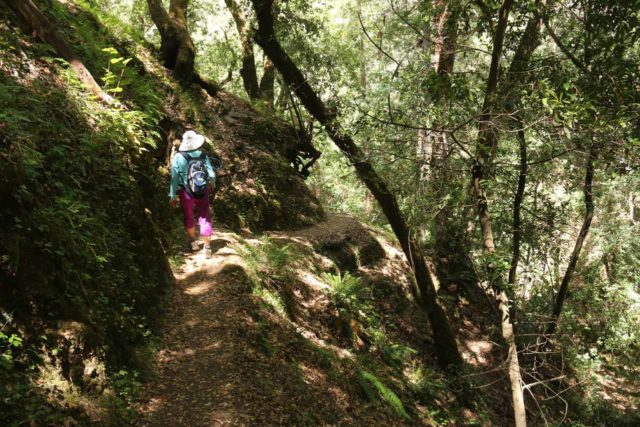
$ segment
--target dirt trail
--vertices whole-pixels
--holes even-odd
[[[242,415],[230,407],[229,394],[235,393],[232,375],[237,375],[237,361],[243,352],[235,346],[239,326],[244,323],[242,312],[236,309],[242,292],[247,290],[240,258],[229,246],[231,240],[227,233],[218,233],[212,244],[217,250],[211,259],[205,260],[201,254],[190,255],[183,266],[176,273],[176,285],[166,316],[162,347],[157,356],[156,375],[146,387],[145,395],[148,400],[143,409],[144,417],[143,425],[211,425],[226,423],[243,423]],[[235,372],[229,370],[230,366],[234,368]]]
[[[250,281],[245,271],[242,259],[233,248],[237,235],[227,232],[218,232],[212,243],[214,254],[208,261],[200,254],[190,255],[180,270],[175,272],[177,281],[166,315],[161,349],[157,354],[155,372],[142,393],[141,418],[138,425],[147,426],[286,425],[335,424],[346,410],[321,378],[310,378],[319,370],[313,349],[307,348],[299,335],[274,321],[260,307],[258,299],[252,295]],[[333,418],[320,420],[316,414],[326,417]]]
[[[427,324],[421,309],[407,299],[409,283],[405,275],[406,267],[401,252],[395,247],[379,241],[369,229],[350,217],[332,216],[329,220],[301,230],[269,233],[270,239],[294,244],[304,260],[302,269],[289,285],[296,305],[296,320],[268,308],[260,289],[264,290],[265,282],[256,287],[246,273],[250,270],[236,249],[246,244],[262,244],[256,239],[245,240],[230,231],[218,231],[212,243],[214,255],[206,260],[201,254],[189,255],[183,265],[174,273],[177,279],[165,315],[161,346],[156,356],[154,371],[141,394],[139,426],[149,426],[380,425],[423,425],[417,413],[412,421],[399,417],[389,405],[367,396],[358,380],[358,369],[364,365],[409,401],[414,395],[393,381],[394,371],[383,363],[379,353],[364,347],[359,351],[342,335],[335,309],[325,294],[326,283],[319,283],[313,271],[333,263],[342,271],[355,271],[378,297],[376,308],[382,317],[397,320],[385,323],[385,332],[393,342],[403,342],[420,352],[420,359],[426,359],[429,343],[425,341],[418,325]]]

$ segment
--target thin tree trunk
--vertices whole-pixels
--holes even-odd
[[[462,359],[443,307],[439,304],[434,286],[429,276],[426,263],[418,247],[414,241],[410,230],[394,196],[350,136],[342,132],[338,123],[336,111],[327,108],[301,72],[282,48],[274,34],[271,6],[274,0],[252,0],[259,26],[256,35],[256,41],[273,62],[282,76],[308,110],[324,128],[336,145],[347,157],[356,170],[359,177],[369,189],[380,205],[412,266],[417,285],[433,329],[436,353],[439,363],[443,368],[461,364]]]
[[[418,165],[417,180],[418,197],[425,197],[427,192],[427,186],[431,172],[431,167],[433,151],[433,138],[429,135],[425,129],[418,129],[416,133],[417,134],[416,155]]]
[[[240,72],[245,90],[251,100],[258,100],[261,96],[261,91],[258,81],[253,42],[248,32],[247,21],[240,5],[234,0],[225,0],[225,3],[234,20],[239,37],[242,50],[242,65]]]
[[[638,223],[638,219],[636,207],[636,198],[635,193],[631,192],[628,197],[628,214],[629,220],[632,225],[636,225]]]
[[[62,38],[54,26],[31,0],[4,0],[14,12],[18,14],[40,39],[53,46],[58,54],[69,63],[71,68],[75,73],[80,81],[87,86],[93,94],[103,101],[109,104],[115,103],[115,100],[109,95],[103,91],[79,57],[75,55],[69,46]]]
[[[552,314],[552,320],[547,329],[546,334],[550,335],[554,333],[560,316],[570,283],[585,240],[588,234],[594,214],[594,205],[592,187],[594,172],[594,165],[596,154],[593,144],[589,152],[585,172],[585,178],[583,188],[585,208],[585,212],[581,229],[576,240],[573,251],[566,269],[557,295],[555,299]]]
[[[358,38],[359,72],[359,87],[360,95],[364,101],[367,99],[368,89],[367,68],[365,50],[365,42],[366,36],[361,31]],[[373,210],[373,197],[370,191],[366,190],[364,192],[364,217],[369,220],[372,216]],[[369,159],[370,152],[369,147],[369,140],[364,140],[363,147],[364,153],[367,159]],[[361,0],[357,0],[357,5],[358,13],[360,14],[362,5]]]
[[[520,243],[522,234],[521,215],[521,209],[526,183],[528,165],[527,164],[527,149],[524,130],[522,127],[517,131],[518,136],[520,156],[520,164],[518,182],[516,193],[513,204],[513,221],[512,244],[512,256],[508,279],[508,283],[513,287],[516,283],[517,275],[517,271],[520,255]],[[521,127],[524,124],[520,121],[518,121]]]
[[[513,0],[504,0],[499,12],[499,17],[494,38],[491,63],[479,127],[475,164],[472,171],[472,184],[480,226],[484,250],[490,255],[495,254],[495,246],[490,215],[488,209],[488,202],[482,184],[486,169],[490,164],[497,142],[497,136],[492,119],[492,114],[497,102],[497,90],[500,61],[509,15]],[[501,318],[502,335],[507,347],[507,365],[511,388],[515,423],[517,427],[526,427],[526,413],[523,394],[522,381],[513,325],[511,320],[510,301],[505,284],[499,274],[496,274],[493,264],[487,265],[489,276],[493,278],[493,287]]]
[[[503,106],[505,109],[505,114],[511,114],[514,110],[519,101],[517,97],[517,90],[521,85],[524,80],[526,69],[533,53],[540,43],[540,38],[541,14],[537,8],[533,13],[526,26],[506,75],[506,77],[500,91],[500,98],[503,102]],[[497,129],[494,126],[490,133],[490,140],[488,141],[487,154],[489,159],[493,158],[494,151],[498,141]],[[475,228],[473,222],[469,221],[462,238],[464,242]],[[486,117],[482,117],[480,123],[487,123]],[[497,101],[498,96],[493,95],[493,99]],[[494,81],[497,88],[497,78]]]
[[[467,250],[464,229],[458,226],[455,220],[454,208],[445,197],[446,191],[455,191],[452,186],[449,162],[449,142],[445,132],[430,131],[427,138],[426,131],[418,131],[418,148],[423,154],[428,154],[428,160],[426,157],[420,161],[422,170],[420,187],[427,187],[436,199],[445,200],[445,204],[435,213],[432,228],[435,244],[435,249],[440,268],[447,282],[460,284],[471,296],[476,293],[477,276]],[[445,114],[448,108],[446,104],[450,99],[451,83],[455,62],[460,11],[460,4],[443,0],[433,0],[435,16],[432,27],[435,28],[434,47],[434,70],[440,79],[436,91],[432,94],[435,103],[442,103]],[[433,123],[432,128],[445,127],[442,123]],[[425,168],[429,174],[424,174]]]

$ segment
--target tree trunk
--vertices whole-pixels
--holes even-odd
[[[203,79],[195,74],[195,47],[188,30],[186,14],[188,8],[189,0],[171,0],[168,13],[163,5],[161,0],[147,0],[147,2],[152,19],[157,27],[161,37],[161,54],[163,62],[166,68],[173,70],[174,76],[180,83],[186,86],[194,82],[207,82]]]
[[[508,282],[512,287],[516,285],[517,271],[520,255],[520,243],[522,234],[521,223],[521,208],[526,184],[527,170],[527,149],[524,130],[522,127],[517,131],[518,136],[520,156],[520,166],[518,182],[516,193],[513,204],[513,220],[512,243],[512,258],[508,278]],[[523,126],[523,122],[519,121],[520,126]]]
[[[356,170],[359,177],[371,192],[381,207],[413,268],[413,272],[425,307],[433,329],[436,353],[441,367],[451,367],[463,363],[443,307],[439,304],[434,286],[430,279],[425,261],[418,247],[414,242],[409,228],[394,196],[365,157],[362,151],[354,142],[350,136],[343,133],[338,123],[336,112],[327,108],[301,72],[282,48],[274,33],[271,9],[273,0],[252,0],[259,26],[256,35],[256,41],[273,62],[280,73],[307,109],[323,127],[335,144],[347,157]]]
[[[4,0],[15,13],[18,14],[37,36],[40,39],[53,46],[58,54],[69,63],[71,68],[75,73],[80,81],[88,87],[93,94],[103,101],[109,104],[115,103],[115,100],[109,95],[103,91],[90,72],[85,66],[79,57],[74,54],[71,49],[58,33],[54,26],[31,0]]]
[[[427,193],[427,186],[431,172],[432,155],[433,146],[432,144],[433,140],[425,129],[418,129],[416,133],[417,137],[416,150],[416,158],[418,167],[417,174],[417,192],[418,197],[425,197]]]
[[[365,51],[365,43],[366,35],[361,31],[358,39],[359,71],[359,92],[363,100],[367,99],[368,89],[367,67]],[[364,190],[364,217],[368,220],[372,219],[373,209],[373,197],[369,190]],[[366,139],[363,144],[364,155],[369,159],[370,151],[369,146],[370,142]],[[357,4],[358,14],[361,10],[361,0],[357,0]]]
[[[455,220],[454,207],[447,201],[435,214],[432,227],[439,267],[446,282],[456,283],[466,290],[468,295],[472,297],[479,293],[477,289],[477,276],[467,250],[464,230]],[[460,14],[460,6],[455,3],[442,0],[433,0],[435,16],[432,27],[435,28],[434,47],[434,70],[440,82],[432,95],[435,103],[447,103],[450,98],[451,82],[454,68],[458,35],[458,22]],[[449,142],[445,132],[431,131],[426,138],[426,131],[418,131],[418,148],[424,157],[421,161],[421,187],[427,187],[430,193],[437,199],[445,199],[447,189],[452,190],[449,160]],[[445,127],[442,123],[433,123],[432,128]],[[447,110],[448,106],[444,104],[443,109]]]
[[[174,77],[179,81],[185,84],[189,84],[193,81],[195,72],[195,46],[188,31],[187,20],[187,11],[189,0],[172,0],[170,4],[169,13],[173,20],[177,29],[177,33],[179,45],[174,68]]]
[[[501,87],[501,98],[503,98],[507,112],[511,113],[516,109],[514,105],[518,105],[520,101],[518,91],[525,78],[530,59],[533,53],[540,43],[541,16],[537,9],[529,20],[522,35],[507,73],[505,84]]]
[[[267,104],[269,108],[273,108],[275,93],[275,85],[276,69],[272,61],[267,57],[265,57],[263,65],[263,73],[262,77],[260,81],[260,89],[261,97]]]
[[[475,164],[472,171],[472,185],[485,253],[491,255],[495,254],[495,246],[490,215],[488,209],[488,202],[482,186],[482,182],[485,176],[485,171],[491,161],[497,142],[497,134],[492,119],[492,114],[497,103],[497,90],[500,62],[509,15],[513,0],[504,0],[499,12],[499,17],[494,38],[492,57],[479,126]],[[499,311],[501,315],[501,323],[502,335],[507,347],[507,365],[511,388],[515,423],[517,427],[526,426],[526,413],[523,394],[522,381],[515,337],[510,310],[510,301],[505,284],[499,274],[495,272],[494,264],[490,263],[487,267],[491,278]]]
[[[567,294],[568,288],[581,252],[582,247],[589,231],[594,214],[594,205],[592,187],[594,173],[595,149],[593,145],[590,149],[587,161],[583,188],[585,208],[585,212],[581,229],[575,243],[568,265],[566,269],[557,295],[555,299],[552,315],[552,321],[547,329],[546,334],[550,335],[554,333],[557,327],[557,323],[562,312],[563,305]]]
[[[254,48],[253,41],[248,32],[247,20],[240,5],[234,0],[225,0],[225,3],[234,20],[239,37],[242,50],[242,65],[240,70],[240,74],[242,78],[244,87],[250,99],[255,101],[261,97],[261,91],[259,86],[255,61]]]
[[[434,65],[436,72],[441,75],[450,78],[454,68],[455,54],[457,39],[458,10],[452,6],[447,4],[446,0],[435,0],[434,5],[438,13],[436,21],[436,28],[437,32],[435,40]]]
[[[161,53],[161,58],[165,67],[172,70],[175,66],[179,46],[176,29],[169,15],[163,5],[161,0],[147,0],[150,15],[158,30],[161,38],[161,45],[160,49]]]

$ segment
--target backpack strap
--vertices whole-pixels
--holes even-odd
[[[188,154],[188,152],[179,151],[179,155],[180,153],[187,162],[188,162],[193,159],[197,159],[202,160],[204,161],[207,157],[206,153],[203,151],[201,151],[201,154],[197,157],[195,157],[195,158]]]

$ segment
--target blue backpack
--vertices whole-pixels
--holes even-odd
[[[179,153],[188,161],[187,172],[187,186],[185,189],[192,197],[201,198],[205,196],[209,181],[209,177],[206,166],[206,154],[202,153],[198,157],[193,157],[184,151]]]

